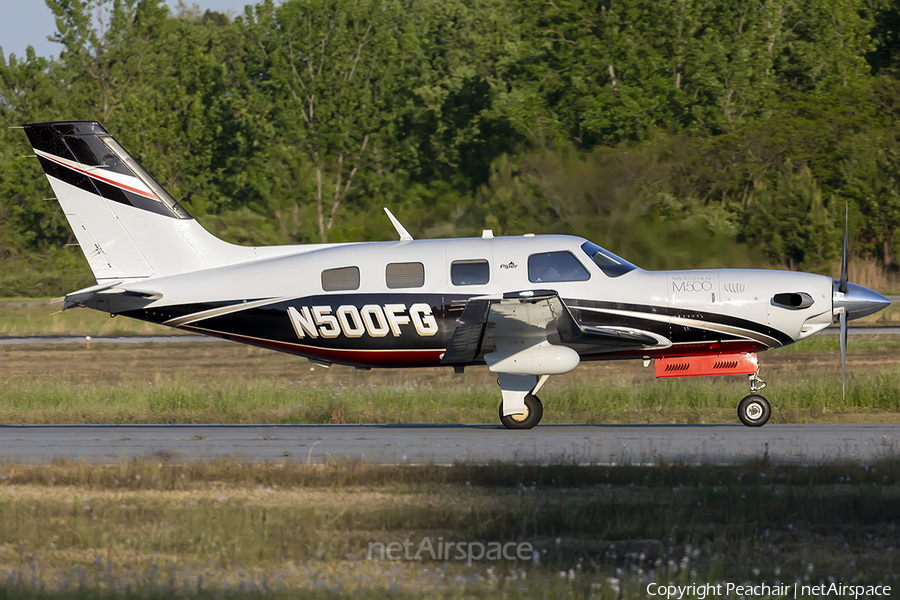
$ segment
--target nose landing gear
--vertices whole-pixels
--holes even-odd
[[[738,406],[738,417],[743,424],[749,427],[760,427],[766,424],[771,415],[771,407],[767,399],[756,392],[768,386],[760,377],[758,372],[749,376],[750,386],[750,394],[741,400]]]

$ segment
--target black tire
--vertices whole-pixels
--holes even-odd
[[[766,424],[771,415],[771,407],[767,399],[760,395],[756,394],[751,394],[742,399],[738,407],[738,415],[741,422],[748,427],[760,427]]]
[[[538,397],[528,394],[525,398],[526,413],[523,415],[515,415],[503,416],[502,412],[503,408],[502,401],[499,409],[500,417],[500,422],[508,429],[531,429],[541,421],[543,413],[543,409],[542,404]]]

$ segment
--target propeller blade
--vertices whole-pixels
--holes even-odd
[[[847,354],[848,326],[847,311],[843,309],[840,313],[840,345],[842,369],[842,398],[845,398],[846,394],[846,362]]]
[[[847,205],[845,211],[845,222],[843,246],[841,270],[840,281],[838,291],[842,293],[847,293],[848,289],[848,232],[849,210],[849,205]]]

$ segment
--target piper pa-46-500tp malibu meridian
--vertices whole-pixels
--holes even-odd
[[[842,359],[846,356],[846,322],[884,309],[890,302],[877,292],[847,282],[847,236],[840,280],[808,273],[735,269],[650,272],[642,270],[584,238],[560,235],[495,237],[487,230],[481,238],[415,240],[388,211],[400,241],[241,248],[208,234],[97,122],[52,122],[23,126],[98,284],[66,295],[63,308],[85,307],[302,356],[319,365],[343,364],[360,368],[449,366],[460,372],[468,365],[484,365],[497,374],[501,390],[500,421],[510,429],[530,429],[542,419],[543,407],[536,395],[549,376],[568,373],[584,360],[654,359],[657,377],[749,375],[751,393],[738,404],[739,419],[748,426],[765,425],[771,413],[769,402],[755,392],[765,386],[759,376],[757,352],[790,344],[821,331],[836,319],[841,322]]]

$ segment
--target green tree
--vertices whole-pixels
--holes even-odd
[[[278,176],[285,184],[272,186],[257,179],[251,183],[272,210],[284,210],[284,187],[292,191],[291,217],[299,228],[301,218],[313,225],[316,239],[326,242],[343,207],[351,201],[366,173],[374,169],[399,127],[393,91],[410,66],[402,60],[406,40],[402,24],[406,16],[399,3],[339,0],[292,0],[276,8],[270,1],[256,7],[255,13],[247,12],[239,22],[249,65],[238,84],[242,99],[236,104],[243,117],[253,121],[265,120],[267,124],[258,126],[266,135],[267,150],[259,155],[266,176]],[[305,197],[310,199],[313,215],[301,215]],[[302,235],[299,229],[291,233],[298,237],[312,237],[309,226]]]

